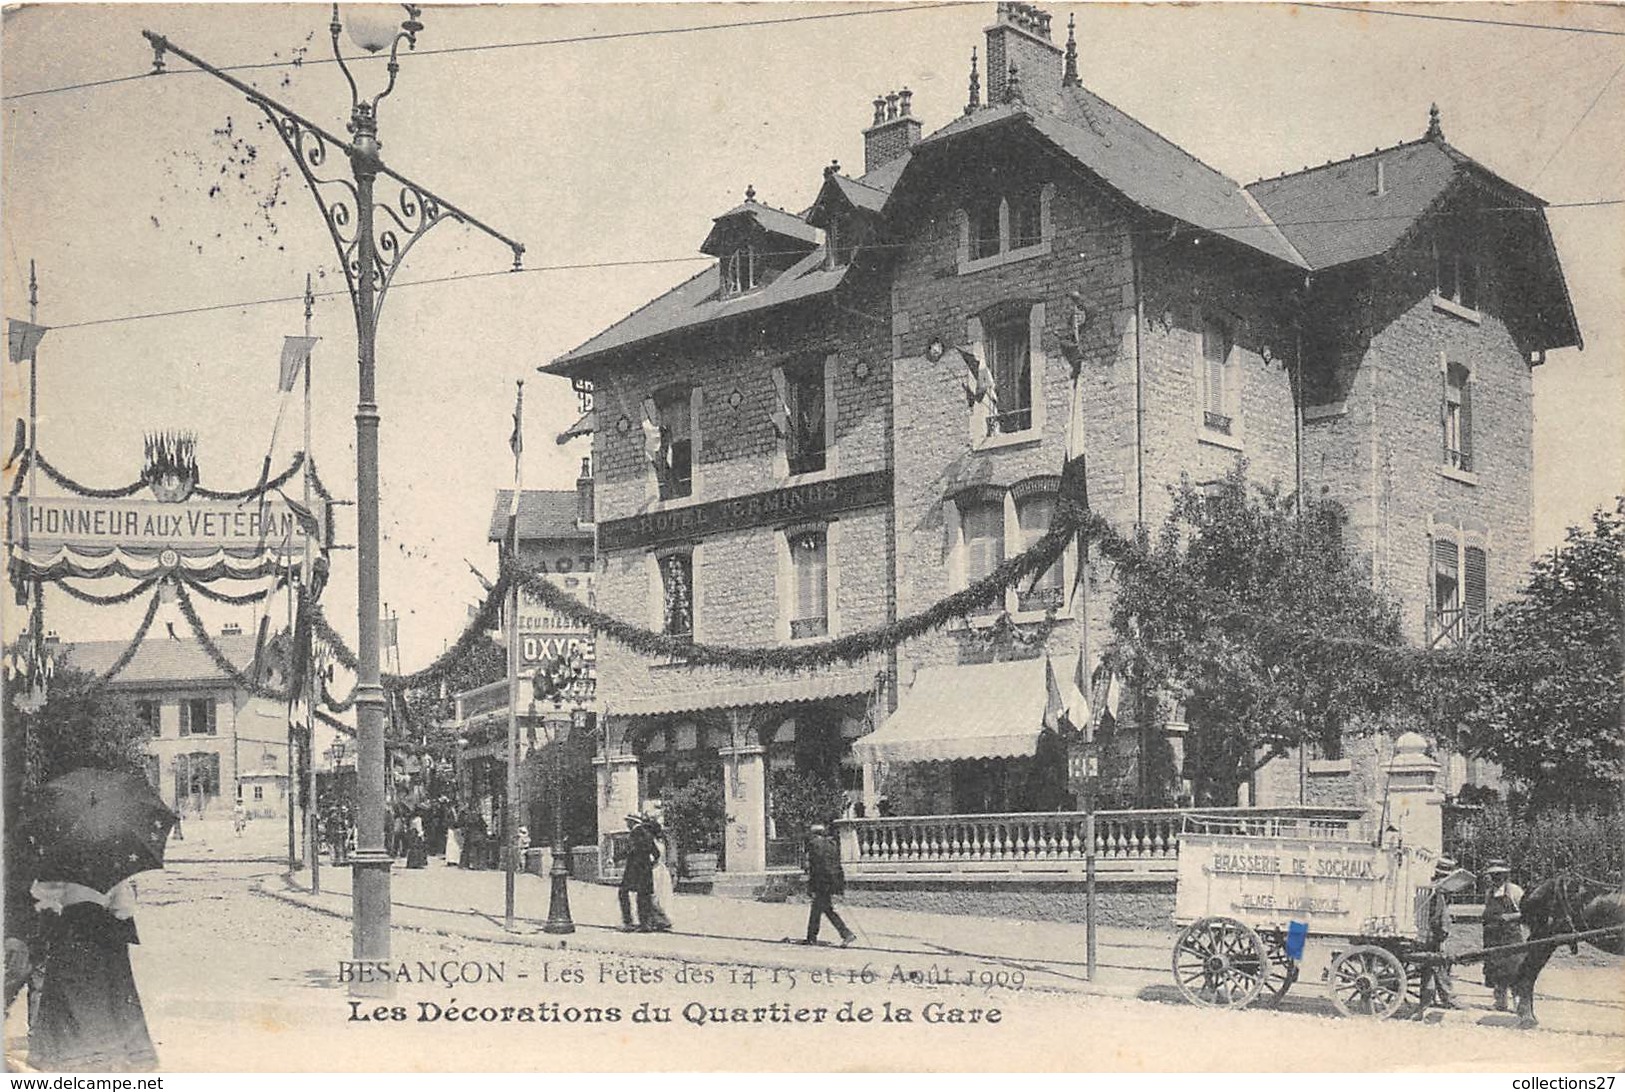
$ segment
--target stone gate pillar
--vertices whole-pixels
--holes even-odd
[[[759,745],[743,745],[718,750],[724,769],[724,782],[727,811],[726,835],[727,839],[726,871],[732,873],[758,873],[766,871],[766,792],[764,748]]]
[[[1442,854],[1443,830],[1442,814],[1443,794],[1439,787],[1440,764],[1426,754],[1427,741],[1418,733],[1408,732],[1396,739],[1394,755],[1387,764],[1387,826],[1398,832],[1384,837],[1385,844],[1392,844],[1390,839],[1396,839],[1406,847],[1427,849],[1436,855]]]
[[[614,754],[593,758],[597,787],[596,795],[600,858],[599,875],[607,875],[611,864],[610,841],[612,835],[627,830],[624,816],[641,811],[637,756],[632,754]]]

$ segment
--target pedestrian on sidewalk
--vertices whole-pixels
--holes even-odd
[[[246,826],[247,816],[243,802],[239,798],[234,805],[233,812],[233,823],[236,836],[241,837]]]
[[[132,882],[125,879],[104,894],[76,883],[60,881],[35,881],[31,889],[45,932],[43,979],[38,1010],[30,1028],[29,1065],[40,1070],[94,1072],[149,1071],[158,1066],[131,967],[127,946],[139,943],[133,919],[135,892]]]
[[[806,867],[811,904],[804,945],[817,944],[823,917],[827,917],[840,933],[843,947],[852,944],[856,937],[833,908],[833,895],[844,894],[844,871],[840,861],[839,846],[827,835],[825,825],[815,823],[810,829],[806,847]]]
[[[1524,895],[1523,889],[1510,881],[1510,867],[1504,859],[1492,859],[1486,864],[1485,874],[1489,889],[1486,895],[1482,914],[1483,946],[1489,948],[1522,944],[1525,938],[1521,920],[1521,907]],[[1501,1012],[1509,1011],[1509,991],[1516,980],[1524,959],[1524,952],[1506,952],[1487,956],[1483,964],[1485,985],[1493,988],[1495,1010]]]
[[[649,834],[654,854],[651,877],[651,931],[669,932],[673,929],[670,913],[674,887],[674,882],[669,865],[669,846],[662,827],[654,816],[646,814],[642,825]]]
[[[627,857],[623,869],[618,891],[622,920],[622,932],[653,931],[653,866],[658,853],[650,832],[644,828],[642,815],[630,814],[625,817],[629,833]],[[635,894],[637,905],[637,919],[633,919],[632,900]]]

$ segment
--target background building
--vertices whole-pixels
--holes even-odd
[[[214,661],[196,638],[147,638],[109,686],[127,696],[151,731],[146,757],[147,775],[165,801],[184,817],[228,818],[238,798],[252,817],[286,817],[288,805],[288,716],[286,704],[257,697],[238,686]],[[255,638],[228,624],[214,641],[243,675],[271,687],[286,687],[286,680]],[[94,674],[105,672],[128,647],[125,641],[76,643],[65,648],[74,668]]]

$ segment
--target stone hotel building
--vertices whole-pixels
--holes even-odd
[[[1541,201],[1450,145],[1436,110],[1419,139],[1242,186],[1089,91],[1071,25],[1058,45],[1046,12],[1000,2],[972,65],[964,113],[948,120],[916,118],[907,88],[873,100],[860,171],[829,163],[812,206],[792,213],[753,191],[714,218],[699,247],[715,263],[542,369],[592,386],[600,609],[694,641],[781,647],[859,632],[919,612],[1037,540],[1053,514],[1074,384],[1063,346],[1077,327],[1091,506],[1122,531],[1161,523],[1179,478],[1217,480],[1244,458],[1251,478],[1339,501],[1349,515],[1348,542],[1402,608],[1409,637],[1421,646],[1470,640],[1489,608],[1514,592],[1527,561],[1531,504],[1531,374],[1546,352],[1581,340]],[[776,770],[836,777],[865,817],[846,825],[848,857],[973,858],[1004,844],[1073,846],[1071,837],[1010,818],[1073,807],[1065,751],[1043,733],[1044,657],[1071,665],[1084,635],[1097,652],[1108,638],[1109,570],[1085,617],[1072,589],[1078,559],[1069,552],[1054,570],[987,611],[860,664],[791,673],[739,671],[652,660],[609,642],[599,649],[600,830],[694,776],[721,780],[730,806],[723,869],[744,879],[796,860],[776,836],[771,788]],[[1388,745],[1268,766],[1251,803],[1367,805]],[[1139,807],[1172,802],[1180,785],[1157,782],[1141,755],[1153,746],[1178,755],[1181,723],[1141,723],[1130,695],[1102,760],[1109,798]],[[876,817],[882,797],[891,816],[980,816],[951,826]],[[1143,851],[1162,845],[1143,825],[1126,835]]]

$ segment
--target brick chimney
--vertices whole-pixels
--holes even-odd
[[[865,173],[871,172],[909,151],[921,139],[922,125],[911,113],[911,91],[907,88],[873,99],[874,116],[871,126],[864,131],[865,145]]]
[[[591,461],[589,457],[582,457],[580,475],[576,481],[577,504],[577,525],[592,525],[594,521],[594,481],[591,471]]]
[[[989,105],[1002,105],[1014,98],[1041,110],[1052,110],[1058,102],[1063,82],[1064,51],[1051,41],[1051,14],[1029,4],[1002,0],[997,5],[995,23],[986,28],[985,56],[987,75],[987,96]],[[1012,69],[1017,75],[1012,82]]]

